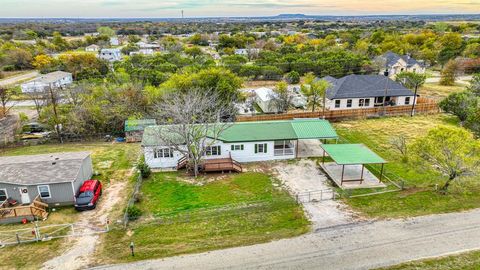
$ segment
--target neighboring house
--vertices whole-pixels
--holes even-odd
[[[88,46],[85,48],[85,51],[90,52],[98,52],[100,50],[100,46],[96,45],[97,44],[93,44]]]
[[[99,58],[111,62],[119,61],[123,58],[122,57],[120,49],[112,48],[108,49],[103,49],[100,51]]]
[[[154,54],[154,50],[152,49],[139,49],[141,50],[130,52],[129,56],[130,55],[139,55],[137,54],[144,55],[152,55]]]
[[[141,119],[137,120],[126,120],[125,122],[124,129],[127,143],[128,142],[141,142],[142,140],[143,134],[145,127],[149,126],[156,125],[156,120],[154,119]]]
[[[399,55],[392,52],[388,52],[383,55],[378,57],[378,61],[385,62],[385,70],[380,70],[378,74],[384,74],[384,71],[388,71],[390,77],[394,78],[398,74],[402,72],[410,72],[421,73],[421,74],[425,73],[425,67],[423,62],[416,60],[409,55]]]
[[[73,82],[72,74],[67,72],[60,71],[57,71],[42,75],[36,78],[25,83],[21,84],[22,93],[29,93],[40,92],[40,93],[44,92],[49,88],[56,88],[63,87],[69,85]]]
[[[111,46],[119,46],[120,44],[119,38],[117,37],[111,37],[109,41]]]
[[[239,49],[235,49],[235,54],[237,55],[241,55],[250,58],[256,56],[260,53],[260,49],[258,48],[241,48]]]
[[[208,144],[205,157],[206,160],[212,160],[226,158],[230,158],[238,162],[246,162],[263,161],[285,159],[292,159],[297,157],[298,149],[298,141],[304,139],[337,139],[338,137],[334,129],[328,121],[319,119],[299,119],[297,120],[273,121],[245,122],[238,122],[232,123],[223,130],[216,140],[213,138],[207,138]],[[167,125],[160,125],[146,127],[143,135],[142,146],[144,150],[145,160],[148,165],[152,168],[163,169],[176,169],[183,157],[182,153],[172,148],[172,145],[168,145],[162,138],[166,136],[173,136]]]
[[[414,100],[414,93],[402,85],[383,75],[350,75],[337,79],[329,76],[322,78],[327,81],[332,85],[327,89],[326,98],[327,96],[326,108],[330,110],[349,109],[372,108],[382,106],[385,104],[389,106],[412,105]]]
[[[276,103],[276,99],[277,95],[272,89],[266,87],[262,87],[254,90],[255,96],[255,101],[256,103],[264,113],[276,113],[281,112],[280,108],[279,107]]]
[[[59,153],[36,155],[12,156],[0,157],[0,201],[11,198],[22,204],[31,204],[37,196],[45,203],[52,205],[70,205],[74,204],[74,196],[84,181],[90,179],[93,171],[90,153],[86,152],[72,152],[68,153]]]

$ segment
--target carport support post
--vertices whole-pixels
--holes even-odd
[[[379,182],[383,181],[382,180],[382,178],[384,170],[384,163],[382,163],[381,166],[381,170]]]
[[[323,152],[322,163],[323,165],[325,162],[325,158],[326,152],[322,147]]]
[[[363,163],[362,166],[361,173],[360,184],[362,184],[363,180],[364,173],[364,169],[365,165]]]
[[[345,165],[342,165],[342,169],[341,180],[341,186],[343,186],[344,174]]]
[[[298,158],[299,140],[297,139],[296,141],[295,158]]]

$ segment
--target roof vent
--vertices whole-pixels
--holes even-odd
[[[55,165],[56,163],[57,162],[52,162],[52,165]]]

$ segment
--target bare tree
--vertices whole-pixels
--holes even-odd
[[[63,143],[63,140],[61,130],[61,124],[58,110],[58,105],[60,98],[60,93],[61,88],[57,88],[50,85],[50,86],[46,88],[46,99],[48,103],[52,108],[53,114],[52,118],[55,130],[57,134],[60,143]]]
[[[26,93],[29,99],[33,101],[35,105],[35,108],[38,114],[39,116],[42,108],[46,103],[47,94],[45,92],[41,92],[35,91],[34,92],[30,92]]]
[[[12,107],[14,106],[14,102],[12,100],[14,93],[13,89],[6,86],[0,86],[0,103],[1,107],[0,114],[0,118],[7,116],[7,115]]]
[[[208,148],[214,144],[222,132],[230,126],[236,111],[233,105],[229,106],[225,106],[216,92],[209,90],[194,89],[185,93],[176,91],[166,96],[163,101],[155,106],[155,117],[159,119],[163,119],[166,125],[160,126],[154,135],[161,141],[163,145],[168,146],[179,152],[187,159],[188,163],[187,168],[192,171],[195,177],[198,176],[199,168]]]
[[[405,163],[408,159],[408,149],[407,138],[403,135],[398,135],[391,139],[391,142],[390,142],[393,148],[399,152],[402,156],[402,159]]]

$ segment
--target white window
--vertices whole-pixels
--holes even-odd
[[[205,155],[210,156],[216,156],[221,155],[221,147],[219,146],[208,146],[205,151]]]
[[[267,153],[267,144],[265,143],[261,144],[255,144],[255,153]]]
[[[236,145],[231,145],[231,150],[233,151],[244,150],[244,145],[242,144],[238,144]]]
[[[162,149],[156,149],[154,152],[154,158],[173,158],[173,149],[169,148],[164,148]]]
[[[370,99],[365,99],[364,107],[365,105],[365,107],[369,107],[370,105]]]
[[[348,108],[352,107],[352,99],[347,99],[347,106]]]
[[[7,200],[8,196],[6,189],[0,189],[0,203],[6,200]]]
[[[335,108],[340,108],[341,104],[341,100],[335,100]]]
[[[364,101],[366,100],[362,99],[359,99],[359,107],[363,107],[364,105]]]
[[[410,103],[410,97],[405,97],[405,105],[409,105]]]
[[[47,185],[40,185],[42,186],[38,186],[38,192],[41,198],[51,198],[51,196],[50,187]]]

